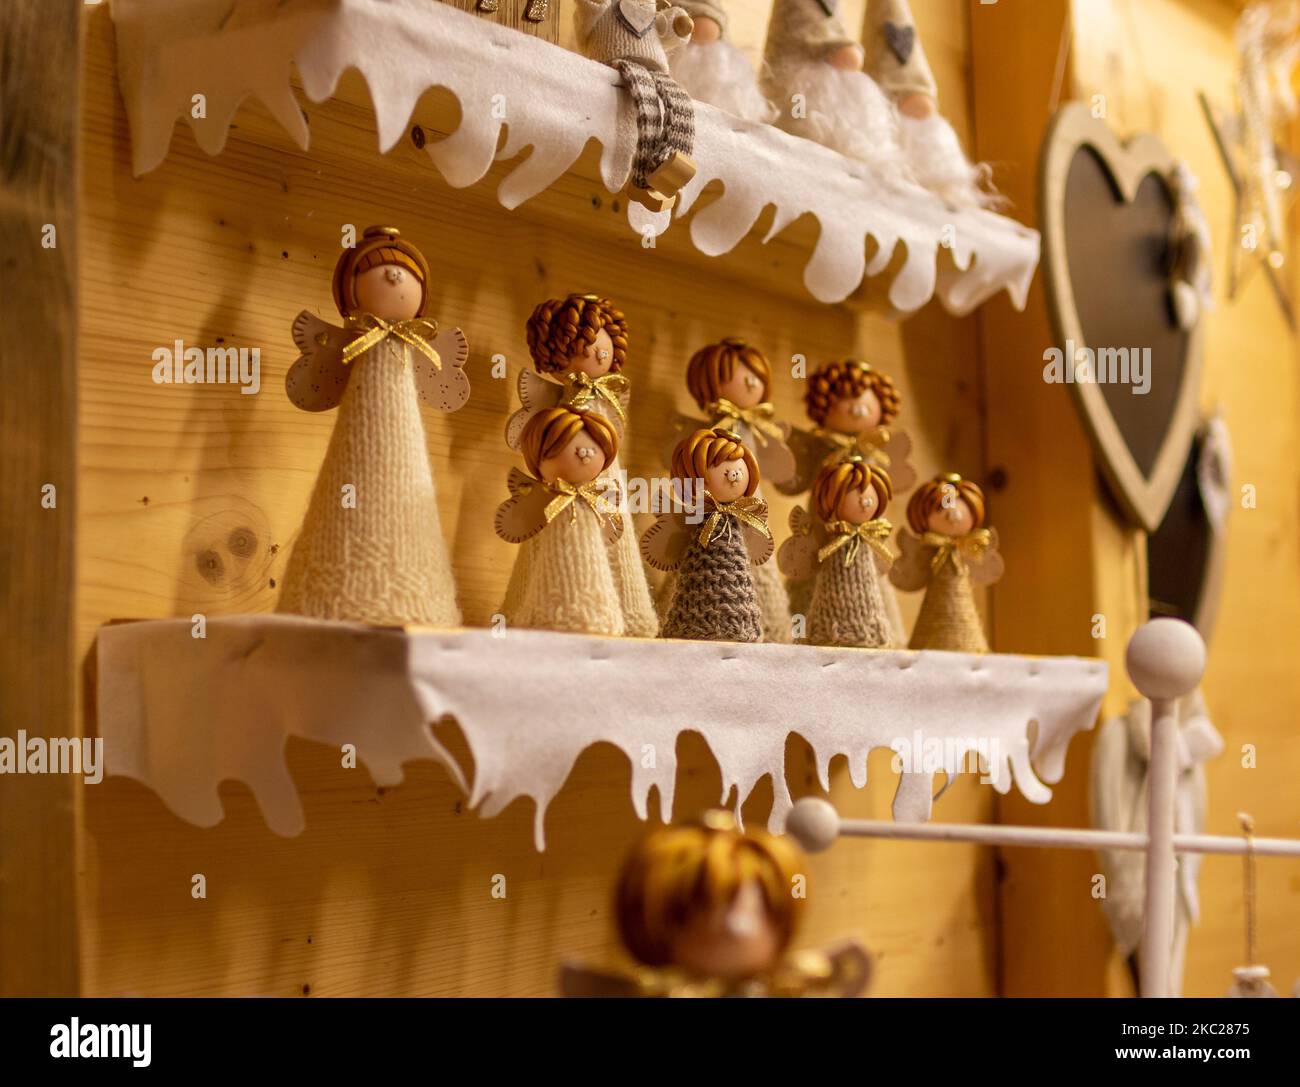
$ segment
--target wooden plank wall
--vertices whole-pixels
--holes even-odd
[[[74,709],[73,610],[73,541],[77,514],[76,437],[77,235],[76,202],[80,0],[9,0],[0,10],[0,38],[5,54],[0,70],[0,248],[0,373],[5,377],[0,399],[0,630],[0,735],[15,738],[20,731],[45,739],[79,736]],[[76,912],[76,783],[70,775],[0,775],[0,996],[75,994],[79,969]]]
[[[464,325],[472,344],[473,400],[453,418],[428,418],[429,444],[468,623],[483,623],[496,610],[514,553],[490,531],[511,459],[500,436],[526,356],[522,328],[533,303],[555,291],[600,289],[622,301],[633,327],[635,400],[628,459],[631,472],[654,473],[670,410],[689,406],[680,378],[691,351],[719,335],[744,334],[778,360],[862,353],[903,382],[921,470],[983,471],[980,384],[974,325],[930,307],[901,327],[857,308],[817,306],[799,285],[806,247],[748,242],[724,260],[700,258],[678,228],[653,251],[618,227],[622,207],[590,180],[589,163],[516,213],[505,213],[492,198],[499,171],[469,191],[451,191],[409,143],[378,159],[372,117],[354,84],[328,105],[310,108],[313,150],[301,154],[256,104],[244,107],[225,153],[210,160],[178,126],[171,156],[156,173],[133,180],[107,13],[89,14],[84,147],[81,485],[78,544],[78,660],[88,657],[99,625],[114,618],[269,610],[333,422],[294,410],[280,388],[294,354],[288,325],[303,306],[329,314],[329,280],[343,223],[393,222],[423,246],[437,270],[434,314]],[[561,958],[613,959],[608,907],[611,874],[640,827],[628,803],[628,764],[608,747],[585,754],[549,815],[547,853],[532,851],[531,806],[517,803],[492,822],[476,818],[439,767],[414,763],[400,788],[378,791],[362,770],[343,772],[331,750],[294,742],[287,754],[306,809],[306,833],[290,841],[268,833],[243,787],[222,788],[228,818],[210,831],[182,825],[143,787],[111,779],[86,795],[81,923],[84,990],[92,994],[550,994]],[[852,843],[810,862],[810,945],[858,931],[879,951],[878,994],[985,995],[995,992],[996,918],[991,855],[973,847]],[[154,386],[150,352],[177,339],[194,344],[263,347],[263,392],[244,397],[234,388]],[[965,126],[966,17],[960,0],[914,3],[949,108]],[[677,810],[686,815],[718,800],[719,769],[697,736],[683,739]],[[855,794],[838,763],[833,797],[849,814],[886,818],[895,780],[883,753],[876,753],[867,790]],[[967,778],[946,794],[936,810],[956,822],[990,818],[991,793]],[[767,5],[754,3],[737,23],[738,42],[761,41]],[[798,411],[798,387],[787,377],[775,389],[783,413]],[[792,739],[790,761],[814,788],[806,747]],[[771,799],[765,784],[745,810],[760,819]],[[505,355],[510,380],[493,381],[488,360]],[[207,899],[191,898],[191,877],[206,876]],[[491,897],[493,875],[507,876],[507,898]],[[861,1],[845,5],[850,27],[860,25]],[[783,525],[789,505],[778,501],[774,524]]]

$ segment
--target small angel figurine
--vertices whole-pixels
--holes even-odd
[[[788,840],[757,831],[741,831],[730,813],[710,810],[697,822],[654,829],[635,846],[622,866],[615,894],[615,913],[621,942],[639,967],[619,975],[566,964],[560,977],[563,994],[578,997],[854,997],[865,991],[871,975],[871,958],[861,945],[850,941],[828,950],[788,954],[804,910],[804,899],[791,893],[798,873],[805,869],[804,857]]]
[[[760,91],[754,67],[747,58],[727,37],[728,17],[726,0],[680,0],[694,24],[691,40],[671,55],[672,75],[695,100],[711,104],[744,120],[766,123],[773,121],[778,112]]]
[[[518,388],[521,408],[510,417],[506,431],[507,444],[517,450],[526,424],[542,410],[560,405],[599,413],[613,427],[622,445],[630,401],[630,382],[623,372],[629,352],[629,330],[625,316],[610,300],[589,294],[572,294],[566,298],[544,301],[535,308],[527,324],[527,341],[535,372],[527,369],[520,374]],[[660,625],[626,504],[620,503],[617,515],[623,528],[607,552],[620,601],[626,635],[637,637],[655,637]],[[528,551],[521,551],[505,598],[504,613],[511,622],[527,572]],[[611,476],[620,477],[621,467],[616,453],[606,469]]]
[[[987,165],[971,165],[951,124],[937,111],[938,90],[907,0],[868,0],[866,24],[867,48],[866,70],[897,108],[901,143],[913,178],[952,207],[994,207],[1002,200],[989,184],[991,172]]]
[[[495,521],[497,534],[508,542],[521,543],[527,575],[511,619],[518,626],[616,637],[624,633],[624,617],[608,559],[608,548],[623,533],[618,482],[604,473],[618,452],[618,432],[600,413],[557,405],[534,414],[524,428],[520,443],[528,474],[512,468],[508,482],[511,497],[498,508]]]
[[[984,527],[985,511],[984,494],[978,485],[955,474],[942,474],[916,489],[907,510],[911,532],[900,531],[901,556],[889,572],[894,585],[905,591],[926,590],[909,649],[931,649],[983,654],[990,651],[973,597],[972,583],[991,584],[1000,578],[1004,569],[995,530]]]
[[[796,468],[794,456],[788,444],[789,424],[774,420],[775,411],[770,399],[771,365],[761,351],[739,338],[728,338],[696,351],[687,367],[686,384],[704,419],[678,415],[674,432],[681,435],[701,426],[733,431],[748,450],[752,450],[762,478],[776,484],[789,478]],[[786,643],[791,642],[791,621],[789,599],[775,563],[754,568],[754,579],[762,617],[763,641]]]
[[[781,112],[777,124],[792,134],[813,140],[869,165],[889,178],[903,180],[908,173],[900,143],[897,114],[875,81],[863,71],[864,49],[848,34],[838,16],[839,0],[775,0],[768,28],[764,59],[763,90]]]
[[[293,323],[293,335],[302,355],[287,374],[286,391],[296,407],[313,412],[341,408],[285,575],[277,610],[321,618],[387,624],[457,626],[460,621],[452,572],[442,532],[419,403],[447,413],[459,409],[469,397],[469,382],[463,370],[469,348],[459,328],[442,329],[427,316],[429,268],[420,251],[391,228],[373,227],[336,262],[333,297],[346,326],[340,330],[304,310]]]
[[[655,213],[672,208],[679,190],[696,174],[696,167],[690,156],[693,151],[695,126],[694,105],[690,96],[669,74],[668,54],[689,40],[694,25],[684,9],[654,0],[575,0],[575,25],[578,47],[589,57],[617,69],[632,99],[637,125],[637,141],[628,196]]]
[[[661,514],[642,538],[642,553],[652,567],[677,574],[671,598],[660,632],[662,637],[699,640],[759,642],[763,634],[762,617],[750,568],[765,563],[772,556],[773,542],[767,525],[767,504],[754,496],[761,475],[753,455],[734,433],[723,429],[699,429],[678,443],[672,455],[671,475],[680,498],[693,493],[701,501],[679,504],[680,507]],[[689,505],[702,514],[702,523],[692,524],[681,505]]]
[[[808,642],[816,645],[885,648],[895,645],[895,632],[883,599],[881,577],[892,565],[893,555],[886,545],[893,528],[883,514],[893,494],[888,474],[855,453],[845,460],[827,465],[818,472],[812,492],[812,516],[802,507],[795,507],[790,518],[791,537],[783,544],[778,557],[782,571],[792,578],[803,581],[815,575],[815,586],[808,618]]]

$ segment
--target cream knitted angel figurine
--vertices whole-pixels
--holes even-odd
[[[895,494],[904,495],[916,484],[916,472],[909,460],[913,444],[907,433],[894,425],[901,409],[901,394],[892,379],[863,360],[849,359],[827,362],[809,374],[804,400],[806,413],[813,425],[810,429],[793,428],[788,439],[797,465],[792,476],[776,488],[785,495],[798,496],[809,490],[820,468],[855,454],[887,472]],[[892,642],[901,645],[907,640],[894,586],[886,580],[881,587],[892,630]],[[792,610],[797,614],[809,614],[813,579],[790,578],[787,586]]]
[[[629,328],[625,317],[609,299],[577,294],[540,303],[526,325],[529,350],[536,372],[527,369],[520,374],[518,389],[522,407],[509,418],[506,434],[507,442],[516,451],[528,421],[541,411],[559,405],[597,412],[613,427],[622,445],[630,400],[630,382],[623,372],[629,351]],[[624,502],[616,512],[623,529],[608,549],[608,560],[621,604],[626,635],[638,637],[655,637],[660,626],[628,510]],[[528,552],[521,551],[507,591],[504,613],[510,622],[526,577]],[[616,452],[606,470],[617,479],[623,472]]]
[[[579,48],[590,58],[614,67],[622,77],[635,109],[637,141],[628,196],[655,213],[673,207],[678,191],[697,173],[692,158],[695,124],[693,100],[669,74],[668,54],[688,41],[694,24],[685,10],[661,0],[575,0],[575,29]]]
[[[900,140],[914,179],[953,207],[994,207],[1002,201],[989,184],[991,170],[985,165],[971,165],[953,128],[937,109],[937,88],[907,0],[868,0],[866,24],[867,53],[866,70],[898,109]]]
[[[762,87],[780,113],[777,125],[793,134],[811,139],[873,166],[883,175],[898,180],[908,175],[900,142],[896,112],[875,81],[862,71],[865,56],[862,46],[847,33],[838,16],[839,0],[775,0],[768,28]]]
[[[642,551],[650,566],[677,574],[671,601],[660,632],[662,637],[700,640],[754,642],[762,640],[761,614],[750,568],[767,562],[773,549],[765,502],[755,497],[760,477],[757,462],[735,433],[720,429],[700,429],[679,442],[673,453],[671,471],[678,494],[693,511],[680,508],[661,514],[642,539]]]
[[[943,474],[922,485],[914,493],[908,505],[908,521],[912,531],[900,531],[901,555],[889,572],[894,585],[906,591],[926,590],[922,605],[908,648],[980,653],[990,651],[973,597],[972,583],[990,584],[1000,578],[1004,569],[995,530],[983,527],[985,515],[984,495],[978,485],[955,474]]]
[[[672,75],[695,100],[711,104],[741,119],[763,123],[773,122],[778,113],[759,88],[756,72],[748,59],[727,37],[728,19],[727,0],[681,0],[683,7],[693,20],[694,28],[690,41],[672,54],[670,59]]]
[[[512,469],[508,481],[511,497],[498,508],[495,521],[497,534],[507,541],[522,544],[520,556],[527,570],[518,605],[510,619],[518,626],[616,637],[625,633],[622,610],[608,560],[608,548],[625,530],[619,515],[620,493],[618,481],[605,473],[619,449],[616,429],[597,412],[558,406],[539,411],[526,423],[519,443],[529,474]]]
[[[454,626],[460,623],[453,577],[441,526],[419,403],[448,413],[463,406],[471,391],[463,369],[469,348],[459,328],[442,329],[426,316],[429,269],[424,257],[393,228],[369,228],[359,243],[341,255],[334,273],[334,300],[346,323],[342,330],[304,311],[293,323],[293,336],[303,354],[288,372],[285,390],[296,407],[313,412],[341,409],[285,574],[277,610],[321,618],[391,624]]]
[[[763,479],[776,484],[791,477],[796,463],[787,441],[790,425],[775,420],[770,395],[772,373],[770,363],[760,350],[740,339],[728,338],[700,349],[692,356],[687,369],[687,387],[704,419],[678,415],[674,432],[679,436],[699,428],[732,430],[753,454]],[[764,641],[787,643],[791,641],[790,601],[775,562],[756,567],[753,573],[762,619]]]
[[[892,566],[893,556],[886,544],[893,528],[883,515],[893,493],[888,474],[854,453],[846,459],[820,469],[812,491],[812,515],[801,506],[793,509],[790,520],[792,536],[783,544],[778,557],[782,571],[792,579],[805,580],[816,576],[808,622],[807,642],[815,645],[884,648],[897,644],[884,600],[881,577]]]

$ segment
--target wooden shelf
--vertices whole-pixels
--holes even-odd
[[[351,745],[378,785],[397,785],[409,760],[439,761],[487,818],[523,795],[536,801],[535,840],[541,850],[545,813],[583,751],[599,742],[611,743],[628,755],[634,810],[645,819],[651,786],[658,790],[662,817],[671,818],[678,737],[685,731],[700,732],[722,768],[723,802],[739,806],[765,775],[773,782],[772,829],[780,830],[793,801],[785,775],[786,740],[793,732],[811,744],[823,789],[829,787],[831,761],[843,754],[855,787],[865,787],[869,752],[883,747],[917,759],[904,765],[893,807],[895,819],[928,820],[935,772],[960,773],[970,751],[983,755],[989,783],[1004,794],[1014,785],[1030,802],[1046,803],[1064,771],[1066,748],[1075,733],[1091,728],[1107,686],[1107,666],[1096,660],[583,637],[534,630],[405,631],[268,614],[211,618],[201,639],[188,619],[124,623],[101,628],[98,649],[98,719],[108,773],[136,779],[155,791],[177,816],[199,826],[213,826],[224,817],[217,786],[228,778],[248,785],[271,829],[286,836],[301,832],[305,820],[283,753],[291,735],[335,746]],[[460,727],[474,759],[472,780],[430,728],[449,717]]]
[[[165,159],[177,117],[187,119],[203,149],[220,153],[242,101],[256,96],[303,149],[309,148],[309,123],[295,96],[294,68],[307,98],[318,103],[336,94],[346,71],[358,70],[368,85],[383,153],[404,139],[424,93],[441,86],[453,97],[435,116],[434,127],[450,133],[425,148],[448,183],[461,188],[480,182],[496,163],[513,163],[500,182],[497,198],[509,210],[536,196],[581,165],[589,145],[599,145],[599,178],[610,193],[622,192],[630,171],[634,132],[615,71],[558,46],[428,0],[342,0],[329,6],[301,0],[269,7],[218,0],[188,0],[181,19],[172,0],[122,0],[113,7],[119,42],[119,78],[131,123],[136,174],[154,169]],[[1040,255],[1038,232],[985,210],[952,210],[923,188],[882,178],[869,166],[766,125],[752,125],[701,103],[697,108],[697,173],[675,210],[696,249],[709,257],[726,255],[763,223],[765,241],[795,232],[807,254],[803,283],[819,302],[839,302],[855,294],[868,277],[888,276],[887,305],[897,313],[911,313],[936,296],[951,313],[966,314],[1003,289],[1021,309]],[[633,206],[626,212],[628,229],[658,235],[674,221]],[[195,94],[202,94],[202,116],[196,117]]]

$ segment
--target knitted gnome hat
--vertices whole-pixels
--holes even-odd
[[[415,246],[401,238],[398,229],[387,227],[369,227],[364,231],[362,240],[351,249],[346,249],[336,265],[333,281],[333,294],[335,303],[341,315],[351,317],[358,306],[356,294],[356,278],[365,272],[381,266],[394,265],[410,271],[419,280],[422,290],[420,307],[416,317],[424,317],[427,305],[427,285],[429,277],[429,267],[425,258]]]
[[[856,39],[848,34],[838,16],[839,0],[777,0],[769,22],[765,53],[768,64],[778,65],[783,62],[822,59],[834,50],[846,45],[857,44]]]

